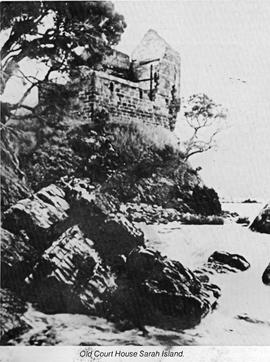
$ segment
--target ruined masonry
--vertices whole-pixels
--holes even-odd
[[[175,125],[177,114],[180,109],[180,55],[163,39],[153,30],[149,30],[145,35],[141,42],[132,53],[131,60],[129,56],[118,51],[114,51],[112,55],[108,56],[99,67],[96,71],[85,67],[83,71],[84,75],[84,79],[80,82],[81,89],[78,97],[74,100],[75,106],[73,113],[76,116],[91,120],[91,116],[94,111],[106,110],[109,114],[110,121],[124,122],[137,121],[141,121],[156,125],[161,125],[173,131]]]

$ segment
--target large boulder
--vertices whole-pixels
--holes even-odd
[[[65,194],[60,188],[54,185],[50,185],[36,194],[29,198],[21,200],[4,213],[3,224],[4,228],[14,233],[18,233],[23,229],[29,237],[29,241],[33,246],[39,250],[43,250],[50,245],[53,239],[59,235],[62,230],[57,227],[62,224],[61,223],[69,217],[67,213],[69,206],[64,198]]]
[[[102,306],[102,301],[109,290],[115,287],[114,280],[109,268],[102,265],[101,259],[95,250],[93,241],[86,237],[77,225],[75,225],[67,230],[45,251],[40,261],[35,267],[32,274],[28,279],[29,287],[27,291],[33,300],[38,303],[39,308],[48,313],[57,313],[61,312],[78,313],[98,313]]]
[[[140,245],[144,245],[144,235],[142,231],[134,226],[129,220],[120,213],[117,214],[106,217],[103,222],[99,223],[97,219],[92,224],[97,226],[92,228],[92,225],[85,229],[87,233],[95,243],[95,248],[100,254],[103,260],[109,265],[113,265],[118,255],[122,254],[126,256],[130,253],[130,251]]]
[[[68,196],[71,207],[67,224],[71,226],[75,224],[79,226],[83,233],[94,242],[95,248],[100,255],[103,261],[109,265],[113,265],[115,259],[120,254],[127,255],[131,250],[140,245],[144,245],[144,235],[142,231],[134,226],[119,210],[119,201],[111,195],[103,193],[99,190],[89,191],[85,186],[81,187],[78,182],[74,185],[67,187],[66,192]]]
[[[9,339],[12,339],[26,331],[29,327],[23,317],[24,312],[27,310],[27,305],[23,301],[18,298],[10,291],[6,289],[0,289],[0,301],[1,305],[0,312],[0,326],[1,324],[0,333],[0,345],[5,345]]]
[[[260,212],[258,215],[251,224],[250,227],[251,230],[263,233],[267,233],[270,234],[270,202],[268,202]]]
[[[20,290],[23,286],[23,282],[25,278],[31,271],[34,265],[38,259],[38,254],[36,250],[29,244],[29,239],[24,235],[15,235],[4,229],[1,229],[1,284],[3,288],[8,287],[13,289]]]
[[[191,327],[200,322],[202,316],[206,314],[216,302],[219,295],[218,291],[218,287],[202,282],[188,269],[183,266],[180,262],[171,260],[163,256],[158,252],[151,249],[140,247],[133,250],[128,256],[125,263],[122,263],[121,273],[117,281],[118,287],[113,294],[111,300],[110,318],[114,318],[114,320],[129,320],[138,328],[143,329],[145,325],[154,325],[163,328],[184,328]]]
[[[233,271],[234,272],[247,270],[250,266],[249,262],[242,256],[237,254],[231,254],[227,252],[221,251],[216,251],[209,257],[208,262],[208,264],[213,268],[219,272]]]
[[[265,270],[262,276],[262,280],[265,285],[270,285],[270,262],[269,264]]]
[[[220,203],[218,195],[214,189],[208,188],[205,186],[201,187],[199,186],[195,186],[193,190],[191,204],[194,211],[199,214],[206,215],[210,215],[219,214],[222,212],[221,203]]]

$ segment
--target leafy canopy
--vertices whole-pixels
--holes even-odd
[[[7,30],[8,36],[1,49],[1,66],[3,74],[1,87],[4,91],[6,82],[12,74],[16,65],[24,58],[37,59],[45,63],[49,68],[49,74],[53,71],[61,71],[70,72],[76,65],[85,65],[92,66],[100,61],[103,55],[110,52],[112,46],[118,43],[126,25],[123,16],[114,11],[114,6],[111,2],[103,1],[25,1],[21,2],[1,2],[1,14],[0,31]]]
[[[195,94],[190,96],[184,106],[184,117],[186,122],[192,131],[192,135],[188,140],[184,142],[185,150],[184,152],[186,161],[190,157],[196,154],[205,152],[215,147],[216,145],[216,137],[223,129],[225,120],[227,116],[227,112],[221,105],[217,104],[205,94]]]

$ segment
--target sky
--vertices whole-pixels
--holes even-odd
[[[146,1],[114,1],[116,10],[124,16],[128,26],[117,49],[130,54],[149,28],[155,29],[181,56],[181,96],[186,98],[191,94],[203,92],[228,109],[227,129],[218,137],[218,150],[195,156],[189,160],[195,167],[202,166],[201,176],[207,185],[216,188],[219,194],[227,199],[256,198],[265,200],[270,199],[270,20],[270,1],[180,1]],[[176,130],[181,140],[186,137],[186,127],[180,115]]]
[[[202,166],[200,174],[207,186],[214,187],[222,198],[231,199],[257,198],[270,201],[270,32],[270,1],[257,0],[253,1],[219,1],[166,0],[160,1],[154,0],[140,1],[131,0],[127,1],[114,1],[116,11],[124,15],[127,27],[117,48],[130,55],[148,29],[154,29],[181,55],[181,96],[185,98],[195,93],[205,93],[215,101],[228,109],[227,128],[218,138],[218,148],[207,153],[192,157],[190,161],[194,167]],[[20,98],[20,80],[16,79],[7,88],[3,100],[14,102]],[[187,130],[181,113],[176,126],[176,131],[181,140],[186,140]],[[36,96],[27,102],[34,105]]]

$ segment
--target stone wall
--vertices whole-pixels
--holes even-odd
[[[73,114],[86,120],[91,120],[91,116],[93,111],[106,109],[109,113],[109,117],[110,121],[124,122],[137,121],[142,121],[150,124],[159,125],[169,128],[173,128],[176,118],[171,111],[170,100],[157,93],[154,102],[149,99],[149,91],[140,87],[140,83],[134,82],[116,77],[103,72],[88,70],[85,79],[81,85],[81,89],[75,102],[76,109]]]
[[[162,38],[153,30],[149,30],[132,54],[132,62],[128,55],[115,50],[109,56],[105,56],[102,62],[93,69],[81,67],[80,75],[72,79],[65,89],[71,92],[63,92],[62,100],[71,99],[71,115],[91,122],[93,112],[97,110],[108,110],[110,121],[123,122],[139,121],[162,126],[173,130],[180,107],[180,80],[181,62],[179,54]],[[51,83],[39,93],[40,105],[48,103],[48,99],[54,97],[51,93],[54,87],[61,86]]]

